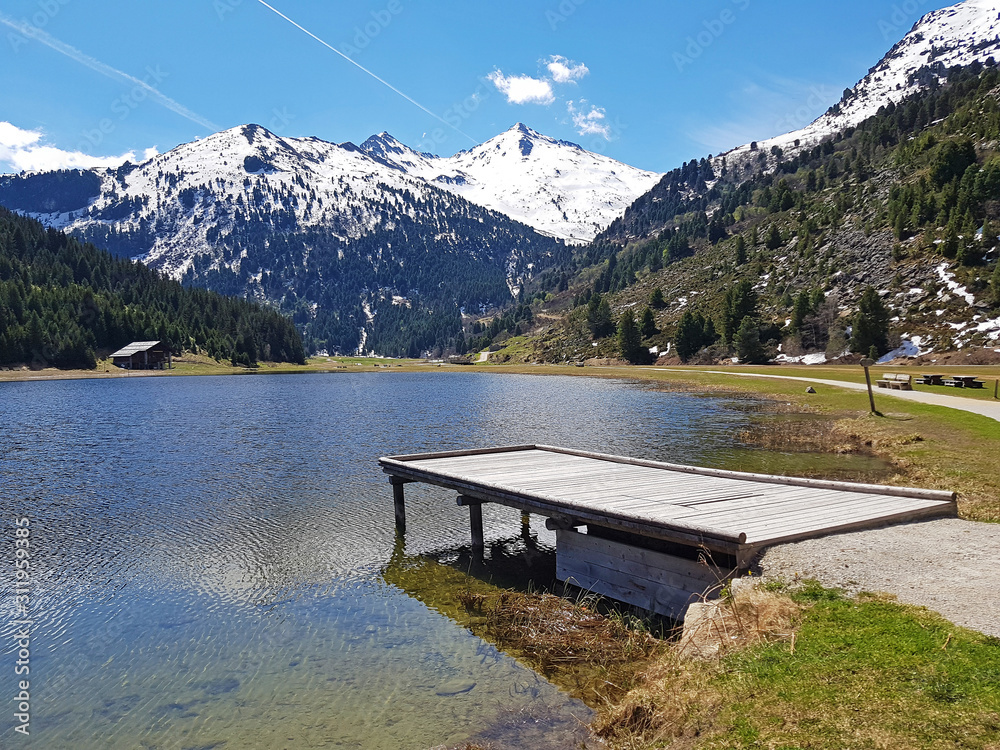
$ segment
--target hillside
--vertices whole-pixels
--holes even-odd
[[[259,360],[304,363],[303,341],[290,322],[274,311],[246,301],[196,289],[187,289],[142,265],[117,257],[0,207],[0,365],[26,364],[32,367],[94,368],[99,351],[105,354],[135,340],[162,340],[176,353],[200,350],[215,358],[251,366]]]
[[[749,178],[700,159],[672,172],[561,271],[570,277],[567,292],[557,293],[554,273],[544,277],[534,299],[548,299],[544,313],[564,316],[517,357],[559,360],[618,353],[613,324],[627,311],[639,318],[649,304],[658,334],[648,325],[643,344],[666,349],[677,344],[678,324],[684,319],[685,338],[694,319],[713,322],[713,331],[700,358],[711,362],[733,355],[740,304],[748,303],[762,345],[770,346],[770,356],[809,354],[838,357],[852,347],[852,323],[865,289],[873,287],[888,316],[890,335],[875,346],[881,356],[905,339],[907,354],[996,345],[1000,336],[1000,272],[996,263],[1000,216],[1000,74],[992,62],[943,71],[927,88],[898,104],[889,103],[870,118],[788,158],[777,148]],[[593,299],[606,294],[612,325],[595,337]]]

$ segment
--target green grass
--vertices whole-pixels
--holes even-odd
[[[794,595],[807,608],[793,646],[786,641],[732,655],[726,659],[712,686],[730,698],[715,721],[715,729],[697,748],[830,748],[975,748],[983,750],[1000,746],[1000,639],[958,628],[932,613],[875,597],[843,598],[814,584]]]

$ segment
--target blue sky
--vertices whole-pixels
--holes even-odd
[[[0,172],[78,164],[121,163],[251,121],[280,134],[359,143],[384,129],[411,146],[446,156],[493,137],[517,122],[645,169],[667,171],[688,160],[804,126],[841,97],[925,13],[950,4],[915,0],[842,0],[836,4],[781,0],[634,0],[508,0],[504,2],[401,0],[319,2],[312,0],[228,0],[6,0],[0,8]],[[342,54],[325,46],[277,14],[286,16]]]

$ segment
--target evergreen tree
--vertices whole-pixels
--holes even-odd
[[[717,341],[718,337],[713,319],[708,318],[704,320],[702,340],[702,347],[712,346]]]
[[[990,284],[992,303],[995,308],[1000,307],[1000,262],[997,262],[992,273],[989,284]]]
[[[723,318],[722,323],[724,340],[727,347],[732,347],[736,332],[743,319],[747,317],[756,318],[757,312],[758,298],[753,286],[749,280],[743,280],[728,289],[725,296],[723,308]]]
[[[889,333],[889,313],[874,286],[869,286],[863,294],[859,302],[858,311],[853,320],[853,329],[850,347],[852,352],[867,354],[873,346],[879,356],[889,351],[888,337]]]
[[[695,354],[703,348],[705,335],[705,331],[703,325],[690,310],[684,312],[678,324],[674,340],[675,351],[682,361],[686,362]]]
[[[656,325],[655,317],[650,307],[646,307],[642,314],[640,325],[641,336],[645,339],[651,338],[660,332]]]
[[[781,247],[783,243],[781,235],[777,225],[772,224],[770,228],[766,242],[767,249],[772,250],[776,250]]]
[[[800,332],[804,321],[813,311],[809,294],[803,290],[796,298],[791,318],[790,330],[794,333]]]
[[[605,338],[613,333],[615,329],[612,317],[611,309],[606,297],[599,294],[594,294],[588,304],[588,327],[592,335],[596,339]]]
[[[737,267],[742,266],[747,262],[746,242],[741,234],[737,238],[735,248],[735,262]]]
[[[761,341],[760,327],[756,319],[749,316],[743,318],[734,337],[734,344],[737,356],[741,364],[767,364],[770,360]]]
[[[648,362],[650,352],[642,346],[640,331],[632,312],[628,311],[621,317],[618,328],[618,345],[621,356],[632,364],[644,364]]]
[[[658,287],[651,293],[649,305],[654,309],[664,309],[666,306],[666,302],[661,288]]]

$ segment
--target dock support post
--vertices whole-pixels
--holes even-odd
[[[395,515],[395,525],[396,529],[400,534],[405,533],[406,527],[406,523],[404,497],[404,481],[393,477],[391,480],[393,491]]]
[[[485,548],[483,524],[482,511],[482,502],[477,499],[460,495],[457,499],[458,506],[468,506],[470,513],[470,520],[472,543],[472,548],[474,552],[481,553]]]
[[[530,538],[530,514],[526,512],[522,512],[521,517],[521,535],[522,539],[527,540]]]
[[[472,549],[479,552],[483,551],[485,546],[482,513],[482,504],[470,505],[470,517],[472,541]]]

